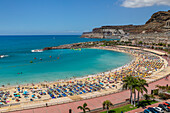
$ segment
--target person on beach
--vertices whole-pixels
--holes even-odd
[[[167,81],[169,76],[169,75],[168,74],[165,78]]]

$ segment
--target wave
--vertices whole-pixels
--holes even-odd
[[[0,58],[8,57],[10,55],[0,55]]]

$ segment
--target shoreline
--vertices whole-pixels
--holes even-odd
[[[48,84],[52,84],[60,82],[67,82],[71,80],[77,80],[84,79],[90,77],[94,77],[101,74],[105,73],[114,72],[122,69],[123,68],[127,67],[131,64],[136,60],[136,57],[133,55],[127,52],[120,50],[115,49],[111,48],[113,49],[101,47],[92,47],[90,48],[84,48],[87,49],[99,49],[111,51],[114,51],[128,54],[129,55],[132,57],[133,57],[131,61],[128,63],[122,66],[109,70],[102,72],[101,72],[94,74],[87,75],[83,75],[79,77],[74,77],[74,76],[69,78],[63,79],[59,79],[55,81],[44,81],[36,83],[27,83],[18,85],[14,85],[2,87],[0,87],[0,90],[9,89],[14,88],[19,86],[21,87],[28,86],[33,84],[35,85]],[[163,59],[163,58],[159,56],[159,57]]]
[[[133,62],[137,59],[136,58],[134,55],[124,51],[115,49],[111,48],[113,49],[101,47],[93,47],[89,48],[84,48],[87,49],[100,49],[119,52],[125,53],[131,56],[132,57],[133,57],[131,61],[128,63],[122,66],[112,69],[107,71],[101,72],[95,74],[85,75],[78,77],[74,77],[74,76],[69,78],[63,79],[59,79],[56,81],[46,81],[35,83],[27,83],[18,85],[14,85],[2,87],[0,87],[0,90],[5,89],[12,88],[20,86],[21,87],[27,86],[32,84],[36,85],[45,84],[52,84],[58,82],[66,82],[72,80],[77,80],[86,78],[90,77],[94,77],[98,75],[99,74],[111,72],[114,72],[120,70],[125,67],[129,66]]]
[[[101,72],[93,74],[84,75],[77,77],[72,76],[72,77],[64,79],[60,79],[53,81],[45,81],[34,83],[27,83],[16,85],[16,84],[8,86],[6,84],[5,87],[1,87],[0,85],[0,90],[13,88],[16,87],[20,86],[21,87],[28,86],[34,84],[34,85],[47,84],[52,84],[58,82],[66,82],[72,80],[77,80],[84,79],[90,77],[95,77],[97,75],[104,73],[112,72],[117,70],[117,71],[123,67],[126,67],[133,62],[136,58],[132,55],[126,52],[114,50],[110,50],[112,51],[124,53],[128,54],[130,57],[134,57],[129,61],[130,62],[119,67],[114,68],[110,70],[108,70]],[[91,47],[93,48],[83,48],[86,49],[98,49],[100,48],[95,48]],[[106,50],[108,49],[104,49],[102,50]],[[110,51],[109,49],[108,51]]]
[[[65,82],[71,80],[82,79],[82,77],[85,78],[89,77],[93,77],[99,74],[111,72],[117,71],[123,68],[124,67],[130,66],[128,65],[130,64],[137,59],[136,58],[134,55],[133,55],[127,52],[115,49],[112,48],[112,49],[101,47],[92,47],[90,48],[84,48],[87,49],[100,49],[112,51],[120,52],[125,53],[131,56],[132,57],[133,57],[131,61],[128,63],[120,67],[115,68],[107,71],[101,72],[95,74],[85,75],[78,77],[74,77],[74,76],[69,78],[63,79],[59,79],[56,81],[49,81],[34,83],[28,83],[17,85],[13,85],[4,87],[0,87],[0,90],[6,88],[11,88],[21,86],[27,86],[31,84],[36,84],[34,85],[43,84],[50,83],[50,84],[58,82]]]
[[[109,73],[114,73],[116,70],[116,74],[119,70],[120,71],[123,69],[129,68],[127,67],[130,66],[134,63],[136,62],[134,61],[138,61],[140,57],[139,58],[132,54],[133,53],[128,53],[127,51],[123,50],[120,49],[120,47],[118,51],[117,49],[112,47],[113,48],[105,47],[107,48],[103,47],[97,47],[98,50],[99,49],[103,49],[115,51],[122,52],[124,51],[124,53],[127,53],[132,55],[135,56],[133,60],[130,62],[129,63],[117,68],[106,72],[98,73],[94,75],[85,76],[81,78],[80,77],[72,79],[75,81],[78,80],[76,81],[80,80],[80,81],[82,80],[83,82],[83,79],[87,79],[88,77],[93,79],[93,77],[97,77],[96,78],[101,74],[102,76],[102,73],[104,78],[107,74],[107,77]],[[110,88],[105,91],[103,89],[102,92],[97,95],[100,96],[107,95],[109,94],[116,93],[120,91],[121,91],[121,83],[122,85],[121,81],[120,83],[116,85],[116,90],[115,88],[111,89],[113,88],[110,89]],[[76,95],[82,97],[84,99],[88,99],[89,95],[90,96],[92,95],[90,94],[95,95],[95,92],[91,92],[93,93],[88,93],[80,95]],[[71,96],[66,96],[68,97],[62,97],[61,99],[63,99],[70,102],[71,100],[68,98]],[[57,103],[56,102],[52,102],[53,98],[52,100],[50,99],[47,100],[50,102],[47,102],[51,104],[49,105],[53,105]],[[59,83],[59,81],[55,82],[50,82],[45,84],[48,84],[50,87],[50,85]],[[35,100],[40,103],[38,104],[46,104],[42,101],[44,100]],[[61,83],[70,81],[68,80],[60,80]],[[163,66],[160,70],[164,69]],[[61,98],[57,98],[59,101],[60,99]],[[97,48],[92,48],[92,49],[96,49]],[[155,79],[153,80],[157,80],[159,79]],[[39,86],[41,84],[40,82]],[[36,86],[37,85],[39,84],[34,85]],[[30,86],[33,87],[34,87],[34,86]],[[152,54],[151,52],[150,54]],[[157,71],[159,71],[158,69]],[[71,78],[70,80],[72,80]],[[152,82],[151,80],[150,82]],[[56,100],[55,98],[54,100]],[[21,103],[22,105],[22,102]]]

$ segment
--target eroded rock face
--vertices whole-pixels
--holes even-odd
[[[170,21],[170,10],[166,11],[161,11],[154,13],[148,21],[143,25],[132,25],[116,26],[103,26],[99,28],[95,28],[91,31],[93,32],[86,33],[82,33],[84,34],[80,37],[94,38],[99,37],[97,38],[102,38],[103,33],[103,29],[122,29],[124,32],[132,34],[139,34],[144,32],[145,33],[164,32],[170,31],[170,29],[166,27],[165,26],[167,21]],[[97,36],[100,35],[102,36]],[[97,34],[99,35],[96,35]]]
[[[122,29],[124,32],[129,33],[133,33],[137,32],[138,34],[138,28],[139,30],[142,26],[143,28],[143,25],[124,25],[122,26],[103,26],[99,28],[94,28],[93,31],[94,32],[96,33],[99,32],[101,33],[103,29]],[[135,30],[135,31],[134,32],[134,30]]]
[[[147,24],[152,24],[156,23],[159,24],[157,23],[164,24],[166,23],[166,21],[170,20],[170,10],[168,11],[161,11],[154,13],[151,17],[146,23]]]
[[[167,21],[170,20],[170,11],[161,11],[154,13],[151,17],[146,23],[144,27],[144,29],[148,29],[157,30],[163,32],[164,31],[164,27]]]

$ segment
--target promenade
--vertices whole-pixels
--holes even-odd
[[[130,94],[128,90],[122,92],[109,95],[95,98],[85,100],[74,102],[58,105],[46,107],[32,109],[20,111],[10,112],[11,113],[67,113],[69,112],[69,108],[70,110],[71,108],[73,113],[77,113],[82,112],[76,108],[80,105],[83,105],[84,102],[86,102],[88,106],[91,110],[98,108],[101,108],[102,106],[103,101],[108,100],[109,100],[114,104],[120,103],[125,101],[125,100],[129,98],[129,94]],[[166,84],[170,85],[170,75],[167,80],[164,78],[161,79],[155,82],[150,83],[148,88],[146,89],[148,89],[148,93],[150,93],[152,88],[153,89],[154,89],[156,85],[168,85]],[[170,67],[169,67],[165,70],[163,71],[167,71],[169,72]]]

